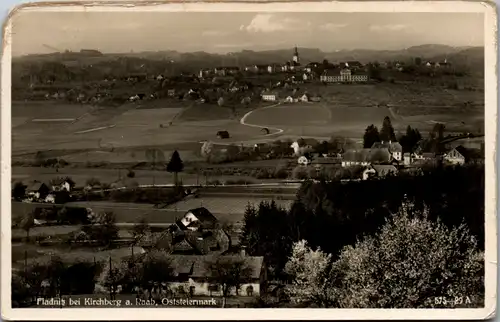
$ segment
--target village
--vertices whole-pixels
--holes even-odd
[[[163,298],[187,297],[193,299],[220,298],[222,307],[239,307],[254,305],[264,296],[282,298],[286,283],[269,264],[269,258],[248,248],[248,225],[252,211],[292,211],[300,191],[309,184],[352,184],[410,177],[424,177],[438,169],[474,166],[484,164],[484,132],[459,125],[448,128],[444,123],[427,121],[421,132],[395,113],[393,105],[374,100],[360,113],[368,115],[369,123],[356,122],[345,135],[333,132],[332,128],[343,123],[342,118],[334,119],[331,113],[344,113],[335,95],[328,94],[329,89],[359,86],[379,86],[381,70],[407,76],[404,62],[368,63],[350,61],[334,64],[327,61],[303,64],[296,46],[290,62],[230,67],[201,68],[198,73],[182,73],[168,77],[161,73],[135,73],[116,78],[111,75],[77,88],[62,90],[55,77],[31,76],[29,94],[24,100],[66,101],[106,109],[107,105],[130,106],[130,110],[148,113],[148,106],[157,101],[165,105],[188,106],[182,111],[205,105],[230,110],[231,123],[206,126],[210,132],[201,133],[193,148],[182,148],[182,141],[165,156],[164,151],[152,149],[135,153],[132,147],[102,147],[87,149],[108,153],[145,154],[146,159],[129,161],[124,168],[113,162],[101,168],[79,158],[67,159],[71,154],[47,157],[39,150],[32,159],[23,154],[12,162],[20,179],[12,179],[12,214],[13,270],[19,274],[46,265],[63,265],[67,271],[80,269],[84,276],[80,282],[64,274],[64,283],[55,288],[51,280],[55,276],[41,276],[40,287],[32,295],[19,294],[18,306],[33,306],[32,300],[43,293],[87,297],[91,294],[117,299],[137,298],[160,304]],[[183,125],[177,116],[169,120],[154,120],[162,130],[181,133]],[[441,62],[418,62],[420,69],[434,72],[452,70],[446,59]],[[95,131],[119,131],[114,125],[105,125],[73,133],[90,136]],[[332,123],[324,123],[323,113],[310,120],[301,120],[301,115],[317,113],[312,111],[322,111]],[[304,127],[323,129],[327,136],[304,133]],[[241,134],[234,124],[255,131]],[[234,126],[236,135],[226,129]],[[281,114],[265,115],[277,110]],[[78,124],[78,117],[69,125]]]

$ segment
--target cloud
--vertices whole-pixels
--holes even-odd
[[[389,24],[387,25],[371,25],[370,28],[371,31],[398,31],[407,30],[409,27],[407,25],[399,24]]]
[[[241,31],[245,30],[249,32],[264,32],[289,31],[296,30],[305,29],[312,24],[309,22],[303,22],[299,20],[290,18],[279,18],[272,14],[257,14],[247,26],[243,25],[239,26]]]
[[[226,31],[212,30],[207,30],[202,32],[202,36],[222,36],[227,35],[230,33]]]
[[[331,23],[328,23],[321,25],[318,27],[320,30],[329,31],[335,31],[339,29],[345,28],[348,25],[346,24],[339,24]]]

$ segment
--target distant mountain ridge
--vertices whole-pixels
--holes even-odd
[[[331,62],[351,61],[356,60],[363,63],[392,60],[407,61],[419,57],[423,60],[430,60],[441,61],[445,59],[451,62],[455,61],[470,64],[481,64],[484,60],[484,47],[456,47],[434,44],[423,44],[425,45],[414,46],[398,50],[378,50],[364,49],[342,50],[331,52],[325,52],[316,48],[298,48],[299,55],[303,63],[314,62],[321,62],[325,59]],[[127,57],[150,60],[167,61],[173,61],[177,63],[192,63],[198,67],[204,64],[208,67],[225,66],[241,66],[255,64],[283,63],[292,59],[293,48],[259,51],[245,50],[223,54],[209,53],[201,51],[195,52],[179,52],[174,50],[154,51],[148,51],[133,53],[107,53],[91,59],[102,61]],[[65,53],[53,53],[51,54],[32,55],[12,58],[14,61],[37,60],[43,60],[74,61],[76,56],[74,52],[69,55]],[[91,58],[82,55],[81,59],[86,60]]]

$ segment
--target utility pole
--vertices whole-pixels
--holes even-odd
[[[109,293],[110,295],[110,300],[112,300],[113,299],[112,294],[113,284],[113,277],[112,264],[111,255],[109,258],[109,267],[110,283]]]

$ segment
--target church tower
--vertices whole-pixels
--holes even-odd
[[[299,62],[299,56],[297,47],[295,46],[294,50],[293,61],[296,64],[300,63]]]

